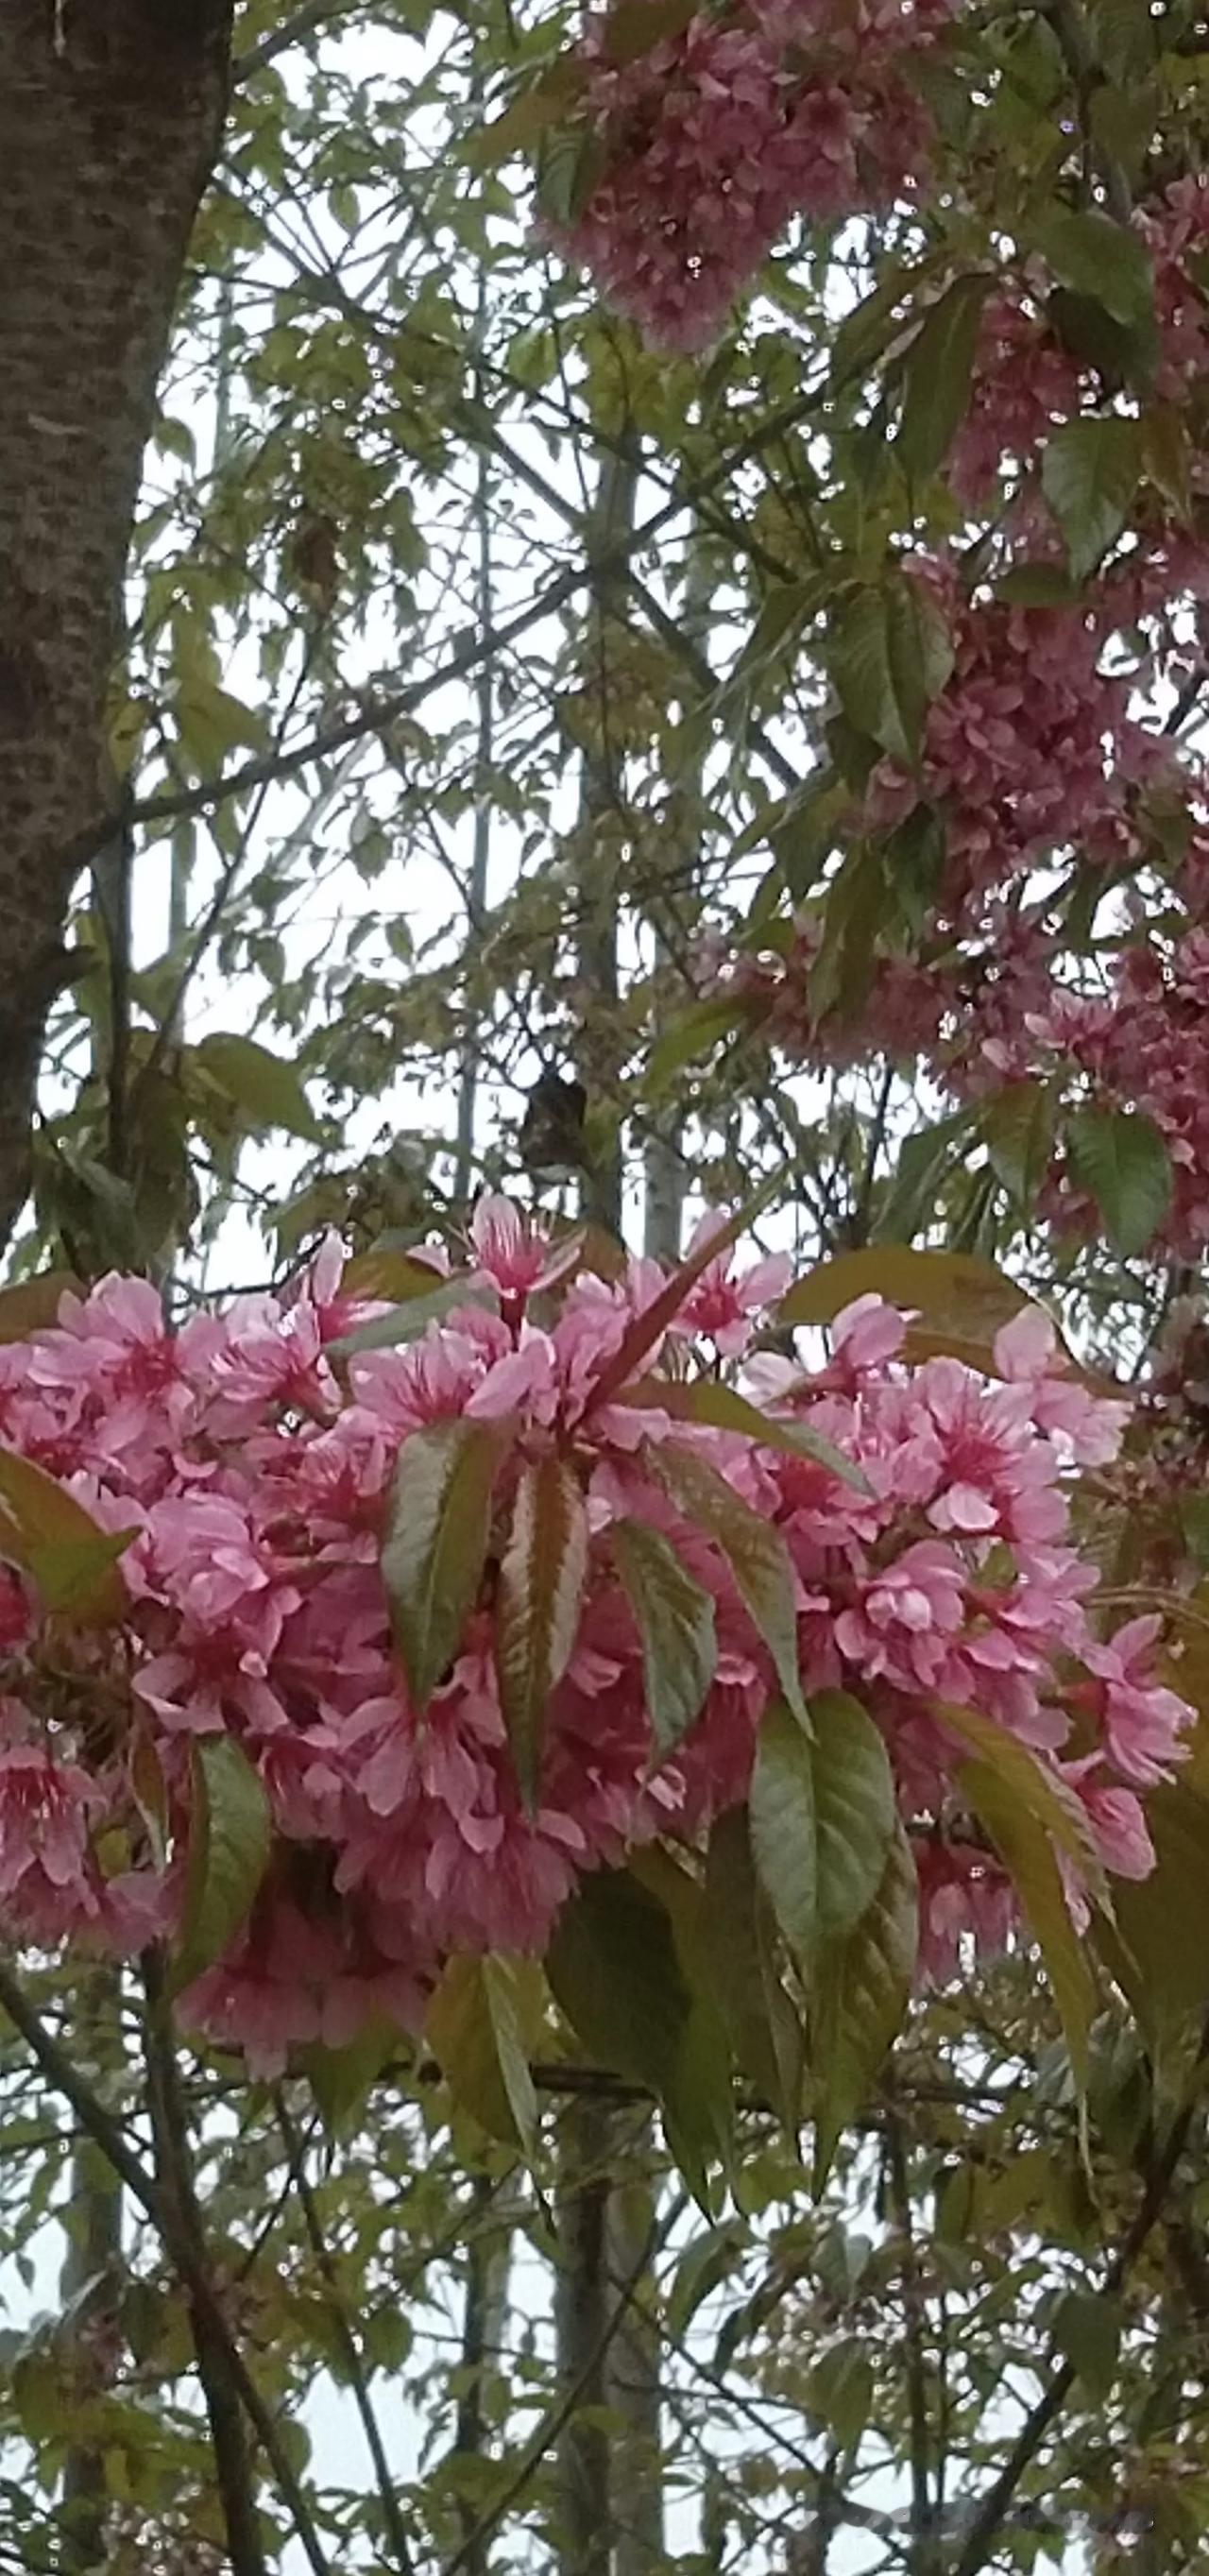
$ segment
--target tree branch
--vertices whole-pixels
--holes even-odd
[[[280,2085],[274,2092],[274,2108],[302,2212],[308,2239],[325,2284],[329,2310],[344,2357],[350,2385],[364,2431],[375,2474],[385,2527],[400,2576],[413,2576],[414,2561],[395,2486],[370,2394],[360,2349],[341,2297],[337,2275],[325,2240],[322,2223],[305,2166],[305,2150],[296,2133]]]
[[[313,2576],[331,2576],[304,2494],[282,2443],[275,2419],[251,2376],[227,2324],[206,2269],[155,2178],[128,2144],[122,2129],[74,2067],[69,2056],[46,2027],[11,1970],[0,1961],[0,2005],[25,2040],[52,2089],[71,2105],[83,2130],[93,2138],[150,2221],[186,2290],[205,2312],[207,2331],[224,2346],[224,2357],[246,2415],[264,2449],[282,2498],[290,2511]]]
[[[1053,2374],[1024,2423],[1004,2466],[987,2490],[970,2526],[952,2576],[980,2576],[1019,2484],[1071,2390],[1078,2373],[1065,2361]],[[1209,2027],[1204,2031],[1187,2101],[1174,2116],[1162,2151],[1150,2166],[1138,2210],[1100,2284],[1103,2294],[1113,2295],[1122,2285],[1162,2213],[1166,2197],[1189,2138],[1199,2102],[1200,2084],[1209,2051]]]

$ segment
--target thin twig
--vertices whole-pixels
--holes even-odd
[[[306,2169],[305,2148],[298,2138],[280,2085],[274,2091],[274,2106],[311,2248],[326,2286],[328,2308],[345,2361],[349,2383],[362,2423],[375,2474],[385,2527],[400,2576],[413,2576],[414,2562],[395,2486],[369,2390],[364,2363],[340,2293],[338,2277],[326,2244],[322,2223]]]
[[[953,2576],[980,2576],[1022,2477],[1033,2461],[1048,2430],[1066,2401],[1078,2373],[1068,2360],[1056,2369],[1027,2417],[1001,2471],[987,2489],[967,2533]],[[1103,2295],[1112,2295],[1121,2287],[1161,2215],[1166,2196],[1188,2141],[1199,2102],[1198,2076],[1203,2076],[1209,2045],[1209,2027],[1204,2033],[1187,2100],[1173,2118],[1161,2155],[1151,2164],[1138,2210],[1100,2284]]]

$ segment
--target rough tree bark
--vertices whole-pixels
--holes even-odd
[[[115,805],[104,740],[107,687],[122,638],[122,586],[142,462],[194,215],[217,153],[223,125],[234,0],[3,0],[0,15],[0,834],[0,1244],[8,1237],[26,1191],[33,1092],[46,1013],[65,976],[64,926],[71,885]]]

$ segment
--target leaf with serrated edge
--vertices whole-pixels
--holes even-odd
[[[809,1705],[817,1855],[816,1935],[823,1943],[847,1937],[877,1894],[895,1825],[896,1811],[892,1773],[884,1741],[874,1721],[854,1697],[836,1689],[812,1696]]]
[[[766,1710],[760,1726],[748,1802],[751,1845],[757,1872],[787,1943],[800,1961],[809,1957],[815,1941],[818,1901],[818,1855],[813,1764],[808,1734],[784,1703],[773,1702]]]
[[[185,1890],[180,1930],[172,1964],[171,1990],[178,1993],[218,1960],[244,1926],[264,1877],[271,1846],[271,1816],[268,1798],[257,1771],[233,1735],[197,1737],[192,1748],[192,1794]]]
[[[700,1378],[686,1384],[658,1387],[648,1400],[662,1403],[673,1415],[745,1434],[753,1442],[782,1454],[803,1456],[825,1466],[852,1491],[868,1496],[873,1491],[862,1469],[807,1421],[782,1418],[763,1411],[732,1388],[715,1379]]]
[[[38,1465],[12,1451],[0,1450],[0,1553],[32,1576],[50,1607],[84,1626],[116,1624],[129,1613],[130,1599],[117,1559],[136,1534],[134,1530],[116,1533],[104,1529],[66,1488]]]
[[[514,1505],[510,1535],[502,1561],[496,1602],[495,1649],[500,1698],[514,1765],[527,1803],[537,1800],[546,1712],[550,1694],[565,1670],[575,1642],[588,1563],[588,1518],[579,1480],[570,1462],[552,1453],[522,1471]]]
[[[504,1447],[499,1426],[459,1418],[413,1432],[402,1444],[392,1485],[387,1531],[381,1554],[381,1569],[389,1604],[392,1628],[416,1711],[421,1713],[454,1658],[479,1589],[489,1539],[491,1498]]]
[[[894,452],[909,476],[922,480],[941,466],[965,415],[983,305],[992,282],[988,273],[958,277],[929,309],[906,355],[904,405]]]
[[[1042,1954],[1063,2029],[1074,2074],[1081,2090],[1087,2085],[1088,2036],[1099,2000],[1084,1944],[1074,1928],[1049,1834],[988,1764],[974,1761],[960,1766],[960,1789],[988,1834],[1015,1888],[1026,1923]]]
[[[725,1558],[753,1625],[769,1649],[781,1688],[791,1705],[801,1701],[797,1646],[796,1583],[791,1559],[782,1533],[750,1507],[719,1472],[694,1453],[666,1442],[652,1449],[650,1462],[661,1483],[688,1519],[714,1542]]]
[[[536,2104],[529,2067],[527,2039],[536,2022],[535,1963],[501,1956],[491,1958],[461,1955],[449,1959],[428,2005],[424,2035],[456,2101],[490,2135],[531,2155],[536,2135]]]
[[[791,2137],[796,2136],[801,2110],[805,2035],[774,1963],[775,1923],[771,1905],[755,1871],[748,1814],[733,1808],[716,1818],[710,1833],[705,1877],[705,1938],[707,1954],[736,2057]]]
[[[811,2049],[815,2130],[814,2189],[822,2190],[842,2130],[859,2108],[904,2020],[914,1979],[918,1932],[918,1892],[914,1860],[904,1831],[896,1826],[875,1898],[847,1940],[831,1945],[819,1960],[811,2012]]]
[[[637,1627],[643,1653],[645,1698],[653,1737],[660,1754],[668,1754],[698,1718],[715,1673],[717,1658],[714,1603],[703,1587],[686,1571],[672,1543],[664,1536],[637,1519],[617,1521],[610,1534],[613,1557]]]
[[[1109,1898],[1103,1862],[1096,1846],[1085,1808],[1070,1787],[1042,1764],[1033,1750],[1005,1727],[977,1710],[938,1701],[933,1712],[942,1725],[1001,1780],[1005,1792],[1036,1820],[1077,1869],[1096,1901],[1107,1907]]]
[[[1171,1159],[1162,1133],[1143,1110],[1101,1108],[1093,1104],[1074,1111],[1067,1124],[1066,1137],[1071,1169],[1078,1185],[1095,1201],[1111,1246],[1125,1259],[1144,1252],[1163,1224],[1169,1210],[1173,1185]]]

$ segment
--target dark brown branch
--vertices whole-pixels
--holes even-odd
[[[234,2576],[267,2576],[267,2564],[261,2539],[254,2481],[239,2391],[230,2371],[227,2339],[216,2331],[211,2302],[187,2293],[194,2352],[206,2407],[228,2553]],[[158,2187],[176,2237],[190,2247],[191,2261],[199,2273],[206,2269],[206,2249],[194,2185],[188,2127],[161,1964],[153,1953],[144,1962],[146,2005],[144,2042]]]
[[[264,2449],[279,2490],[290,2512],[314,2576],[331,2576],[304,2494],[284,2447],[274,2417],[251,2376],[231,2334],[207,2272],[156,2179],[130,2147],[122,2129],[78,2073],[65,2050],[45,2026],[10,1969],[0,1961],[0,2006],[25,2040],[51,2087],[71,2105],[83,2130],[93,2138],[154,2227],[185,2289],[205,2312],[207,2329],[224,2348],[224,2357],[246,2415]]]

